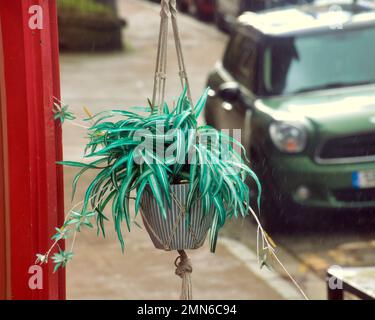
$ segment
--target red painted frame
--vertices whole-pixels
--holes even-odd
[[[4,176],[4,167],[2,164],[4,163],[3,152],[2,148],[0,147],[0,300],[5,299],[6,297],[6,245],[5,238],[6,240],[5,229],[5,199]],[[1,89],[2,89],[3,77],[2,72],[0,72],[0,146],[4,144],[2,125],[2,115],[1,111],[2,109],[1,105],[2,101],[2,97],[4,94]],[[0,70],[3,70],[2,43],[1,32],[1,21],[0,23]]]
[[[55,162],[62,159],[62,148],[61,127],[53,118],[52,105],[53,97],[59,98],[60,94],[56,5],[55,0],[0,0],[0,16],[2,35],[3,57],[3,67],[2,96],[2,128],[5,133],[3,149],[4,163],[6,233],[8,234],[6,241],[7,254],[6,277],[7,290],[5,295],[9,299],[65,299],[65,272],[60,270],[57,274],[52,274],[53,264],[43,265],[43,290],[31,290],[28,285],[29,278],[28,269],[34,262],[36,253],[45,252],[51,244],[50,238],[54,231],[55,226],[61,225],[64,216],[63,193],[63,171]],[[43,30],[31,30],[29,26],[29,7],[38,4],[43,10]]]

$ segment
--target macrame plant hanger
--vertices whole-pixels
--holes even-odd
[[[176,0],[161,0],[161,10],[160,14],[161,18],[157,54],[155,74],[152,101],[152,108],[158,107],[159,113],[163,113],[163,110],[165,102],[165,94],[167,75],[167,62],[168,40],[168,30],[169,16],[171,20],[177,56],[179,71],[179,75],[182,88],[187,88],[187,96],[192,108],[194,109],[189,82],[186,70],[177,20],[177,13]],[[179,255],[175,261],[176,270],[175,274],[182,278],[182,290],[180,298],[182,300],[192,300],[192,285],[191,280],[192,266],[189,258],[184,250],[178,250]]]
[[[177,54],[179,73],[182,88],[187,87],[187,96],[192,107],[194,109],[191,93],[189,82],[186,70],[184,58],[182,50],[181,41],[177,20],[177,15],[176,0],[161,0],[161,11],[160,13],[161,17],[157,55],[152,102],[152,106],[159,108],[161,114],[163,111],[165,100],[165,90],[167,75],[168,27],[169,17],[171,17],[172,27],[174,36],[174,40]]]

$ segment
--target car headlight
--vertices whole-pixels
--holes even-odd
[[[301,152],[305,149],[307,141],[307,132],[305,128],[302,124],[298,123],[288,122],[275,122],[270,125],[269,131],[271,139],[275,145],[280,151],[290,153],[297,153]]]

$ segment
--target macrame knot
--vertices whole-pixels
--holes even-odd
[[[175,263],[176,269],[175,274],[181,278],[183,278],[186,273],[190,273],[190,275],[193,271],[193,270],[190,259],[179,256],[176,260]]]
[[[177,13],[177,5],[176,0],[170,0],[169,3],[170,7],[170,11],[172,15],[176,15]]]
[[[161,4],[161,8],[160,15],[162,18],[168,18],[170,13],[169,7],[169,3],[168,0],[162,0]]]
[[[181,206],[180,211],[181,212],[181,216],[185,216],[186,215],[186,211],[187,211],[185,206]]]
[[[166,79],[167,77],[166,73],[162,72],[157,72],[156,75],[157,78],[162,79]]]
[[[181,79],[186,79],[187,77],[187,75],[185,71],[181,71],[180,70],[179,75]]]
[[[175,263],[176,269],[175,274],[181,278],[182,280],[182,289],[180,299],[183,300],[192,300],[192,290],[191,275],[193,271],[192,265],[190,260],[185,252],[186,251],[180,250],[182,251],[178,251],[180,255],[180,256],[176,258]]]

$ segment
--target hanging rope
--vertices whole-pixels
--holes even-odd
[[[190,259],[188,257],[185,251],[181,250],[177,252],[181,255],[175,260],[176,272],[175,270],[176,275],[177,275],[182,278],[182,289],[180,299],[183,300],[192,300],[192,288],[191,275],[193,270]]]
[[[191,92],[190,85],[187,74],[184,57],[182,50],[181,40],[178,26],[176,0],[161,0],[161,10],[160,14],[161,18],[157,51],[157,55],[155,72],[152,101],[152,107],[158,107],[160,113],[164,112],[163,111],[165,100],[165,92],[167,76],[168,27],[169,17],[171,17],[172,26],[176,51],[179,70],[179,75],[182,88],[187,87],[187,96],[192,108],[194,108]]]
[[[171,19],[173,32],[179,70],[179,74],[181,85],[183,90],[186,85],[187,91],[187,96],[193,110],[194,108],[192,97],[183,54],[177,19],[177,11],[176,0],[161,0],[161,10],[160,14],[161,18],[158,43],[156,64],[154,82],[152,101],[152,108],[158,107],[159,113],[163,113],[165,101],[165,92],[167,76],[167,61],[168,39],[168,28],[169,16]],[[192,286],[191,281],[192,265],[186,253],[183,251],[179,251],[179,257],[175,260],[176,270],[176,274],[182,278],[182,287],[181,300],[192,300]],[[181,208],[180,216],[184,216],[185,212]],[[169,244],[162,244],[167,248]],[[170,236],[173,237],[174,233]]]
[[[182,50],[181,42],[178,25],[177,20],[177,9],[176,0],[170,0],[170,8],[172,24],[177,55],[178,61],[179,71],[179,75],[181,82],[181,84],[182,88],[187,87],[187,95],[192,108],[193,110],[194,108],[193,102],[191,94],[190,86],[186,70],[184,58]]]
[[[192,300],[192,285],[191,281],[192,265],[190,260],[187,255],[185,251],[181,250],[182,251],[178,251],[179,255],[175,261],[176,270],[175,273],[182,278],[182,291],[180,296],[181,300]],[[172,197],[176,204],[180,208],[179,214],[172,231],[169,235],[169,239],[165,242],[160,238],[151,225],[148,220],[147,215],[145,215],[142,208],[142,214],[143,220],[149,230],[158,242],[163,245],[165,251],[170,251],[171,246],[171,242],[173,238],[176,234],[177,230],[181,223],[185,223],[186,208],[179,201],[174,193],[171,193]],[[202,245],[198,241],[196,236],[190,224],[189,227],[189,231],[193,239],[195,248],[198,248]]]
[[[161,113],[163,109],[165,100],[165,86],[166,82],[167,62],[167,51],[168,29],[168,22],[170,13],[168,0],[161,0],[161,11],[160,13],[161,19],[157,52],[156,67],[155,72],[153,93],[152,102],[152,108],[159,106],[159,112]]]
[[[175,274],[179,276],[182,280],[182,286],[180,298],[182,300],[192,300],[192,288],[191,275],[193,270],[191,262],[184,250],[178,250],[179,255],[180,256],[176,258],[175,263],[176,269]],[[185,218],[186,213],[186,209],[178,200],[172,193],[174,199],[180,210],[179,220],[181,218]],[[190,225],[189,230],[193,237],[195,243],[197,247],[198,244],[196,238],[193,232]]]

